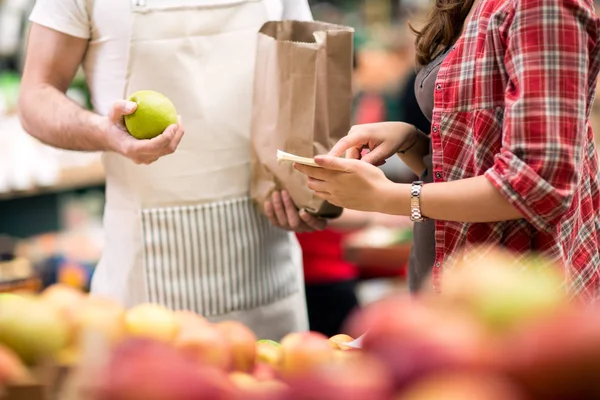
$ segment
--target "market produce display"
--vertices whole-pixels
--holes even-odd
[[[536,258],[517,261],[511,255],[498,251],[475,250],[444,271],[443,294],[425,293],[418,298],[398,297],[385,299],[358,312],[348,320],[346,333],[329,338],[314,332],[291,333],[279,342],[258,338],[242,323],[230,321],[212,323],[189,311],[170,311],[158,305],[146,304],[125,310],[111,300],[86,295],[64,286],[53,286],[39,295],[4,295],[0,297],[0,388],[36,381],[32,367],[49,358],[73,371],[64,400],[185,400],[218,399],[281,400],[285,399],[362,400],[483,400],[600,399],[600,309],[583,305],[567,297],[559,268]],[[362,335],[362,348],[356,350],[354,338]]]

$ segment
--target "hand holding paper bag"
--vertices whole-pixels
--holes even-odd
[[[307,178],[293,168],[293,162],[279,163],[277,155],[278,150],[290,154],[310,159],[317,155],[327,154],[334,144],[347,134],[351,126],[353,28],[319,22],[273,21],[265,24],[260,31],[258,39],[254,89],[254,100],[251,133],[252,163],[252,174],[251,196],[259,208],[264,212],[263,206],[275,191],[287,191],[299,209],[324,218],[337,218],[343,210],[317,197],[307,186]]]

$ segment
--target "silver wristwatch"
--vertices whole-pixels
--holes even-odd
[[[411,214],[410,212],[410,217],[411,221],[416,222],[422,222],[427,221],[427,218],[423,217],[421,210],[421,206],[420,202],[421,196],[421,189],[425,182],[417,181],[412,183],[411,191],[410,208]]]

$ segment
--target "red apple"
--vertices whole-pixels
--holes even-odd
[[[382,364],[375,359],[365,355],[357,356],[356,362],[332,362],[317,366],[307,374],[295,379],[290,382],[290,392],[285,399],[293,400],[315,399],[324,400],[388,400],[393,392],[391,376]]]
[[[334,356],[334,350],[332,349],[327,337],[319,333],[314,332],[290,333],[282,340],[281,344],[282,354],[281,371],[287,378],[307,373],[319,365],[330,362]]]
[[[600,398],[599,372],[600,368],[600,308],[586,310],[573,310],[526,326],[506,339],[505,345],[506,351],[502,353],[503,371],[524,387],[533,399],[563,399]]]
[[[206,365],[215,367],[221,370],[228,370],[231,366],[232,359],[230,343],[213,324],[206,324],[198,328],[185,330],[180,333],[175,340],[175,347],[181,351],[181,353],[193,359],[202,365]]]
[[[411,386],[404,392],[397,396],[394,400],[436,400],[440,399],[449,400],[525,400],[526,398],[514,385],[505,379],[497,376],[474,373],[466,373],[456,372],[430,376],[418,382]]]
[[[133,339],[125,342],[117,347],[104,374],[98,378],[104,380],[98,395],[98,400],[227,400],[233,399],[235,391],[231,383],[223,373],[211,368],[202,367],[185,357],[168,345],[160,342],[146,339]]]
[[[232,321],[226,321],[215,325],[223,338],[228,341],[231,349],[232,361],[232,368],[236,371],[247,372],[251,372],[256,361],[256,344],[257,338],[251,330],[240,322]]]
[[[261,362],[257,362],[253,370],[252,375],[259,381],[266,381],[271,380],[276,378],[277,374],[277,370],[271,365],[267,363]]]
[[[397,389],[401,389],[413,381],[433,372],[463,368],[487,368],[490,356],[489,343],[483,327],[471,318],[462,314],[446,314],[438,312],[415,300],[403,297],[385,300],[368,307],[350,320],[349,331],[360,334],[368,331],[363,340],[363,350],[381,360],[391,372]]]
[[[228,376],[238,390],[236,397],[236,400],[282,400],[287,398],[287,385],[280,381],[272,380],[261,381],[257,380],[251,375],[241,372],[233,372]]]

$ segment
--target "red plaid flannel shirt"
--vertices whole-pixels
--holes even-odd
[[[501,245],[518,253],[536,251],[567,267],[568,290],[589,300],[600,298],[600,177],[597,154],[589,118],[600,64],[600,25],[591,0],[482,0],[465,30],[442,65],[436,83],[432,124],[433,175],[436,182],[451,181],[483,175],[526,217],[520,220],[489,223],[436,222],[436,263],[434,269],[434,284],[439,289],[442,267],[460,249],[481,243]]]

